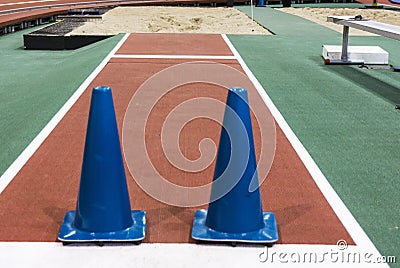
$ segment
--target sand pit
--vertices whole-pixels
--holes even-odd
[[[299,16],[322,25],[339,32],[343,32],[343,26],[338,25],[327,21],[327,16],[333,15],[348,16],[353,16],[360,15],[365,18],[377,21],[400,26],[400,12],[388,10],[367,9],[345,8],[281,8],[280,7],[280,11],[288,13]],[[350,28],[350,35],[357,36],[370,36],[374,34],[359,30]]]
[[[120,33],[214,33],[237,34],[262,34],[267,35],[271,34],[270,32],[255,22],[252,22],[248,16],[234,8],[216,7],[218,8],[192,7],[177,7],[155,6],[149,6],[145,7],[118,7],[111,10],[104,14],[102,20],[87,22],[69,34],[74,35],[101,35],[105,34],[110,35],[114,35]],[[388,10],[377,10],[367,9],[345,8],[280,8],[277,10],[299,16],[330,28],[342,33],[342,26],[326,21],[328,15],[346,15],[350,16],[361,15],[366,18],[395,25],[400,25],[400,12]],[[374,34],[354,29],[350,29],[350,35],[368,36]]]
[[[165,7],[150,6],[146,7],[118,7],[109,11],[103,15],[103,19],[99,21],[88,22],[83,26],[76,29],[70,35],[87,34],[105,34],[112,35],[120,33],[214,33],[237,34],[271,34],[269,31],[254,22],[247,16],[236,9],[220,7],[214,8],[192,7]]]

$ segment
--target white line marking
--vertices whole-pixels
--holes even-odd
[[[94,79],[100,72],[104,68],[111,58],[122,45],[129,36],[129,34],[125,34],[125,35],[118,43],[114,48],[103,60],[97,67],[86,79],[81,85],[62,107],[54,116],[42,130],[17,158],[4,173],[0,178],[0,195],[17,174],[36,151],[39,147],[54,129],[79,98],[85,90]]]
[[[113,56],[113,58],[134,59],[195,59],[216,60],[236,60],[236,56],[228,56],[200,55],[134,55],[136,54],[131,55],[117,54]]]
[[[90,244],[64,246],[60,243],[50,242],[1,242],[0,247],[0,261],[8,267],[131,267],[189,267],[193,268],[216,267],[286,267],[291,264],[299,267],[386,267],[376,263],[379,256],[360,250],[353,245],[344,250],[339,250],[336,245],[275,245],[271,248],[244,246],[233,247],[225,245],[217,245],[175,244],[144,243],[139,246],[115,244],[107,245],[101,247]]]
[[[241,66],[254,85],[267,106],[270,110],[278,124],[299,156],[302,161],[309,172],[322,193],[356,244],[360,247],[370,249],[372,253],[379,254],[377,249],[343,202],[332,187],[306,149],[297,137],[284,118],[265,91],[263,87],[248,67],[238,52],[224,33],[222,36],[226,43],[237,58]]]

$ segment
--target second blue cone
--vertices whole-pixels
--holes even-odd
[[[192,237],[197,240],[204,241],[214,241],[268,243],[275,243],[278,239],[277,227],[274,214],[270,212],[263,212],[260,194],[253,134],[247,92],[245,88],[230,88],[228,93],[216,162],[208,210],[199,210],[195,213],[192,231]]]

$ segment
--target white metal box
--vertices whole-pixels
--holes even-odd
[[[369,64],[389,64],[389,53],[380,47],[378,46],[348,46],[348,61],[351,62]],[[322,54],[326,64],[333,63],[341,61],[342,46],[332,45],[323,45],[323,49]]]

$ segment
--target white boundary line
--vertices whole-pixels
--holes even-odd
[[[130,55],[121,54],[117,54],[113,56],[113,58],[134,59],[197,59],[218,60],[236,60],[236,56],[226,56],[202,55],[138,55],[134,54]]]
[[[0,195],[17,174],[45,140],[58,124],[79,98],[83,93],[88,86],[107,64],[111,58],[122,45],[129,36],[129,34],[125,34],[124,36],[118,43],[114,48],[103,60],[97,67],[86,79],[81,85],[62,107],[53,117],[43,129],[25,149],[10,166],[3,174],[0,178]]]
[[[248,246],[233,247],[224,245],[211,245],[152,243],[145,243],[138,246],[114,244],[101,247],[91,244],[64,246],[60,243],[50,242],[0,242],[0,263],[6,264],[7,268],[14,267],[131,267],[189,267],[193,268],[216,267],[270,267],[286,267],[291,264],[300,267],[377,267],[382,260],[380,255],[375,255],[365,251],[361,251],[357,246],[350,246],[345,249],[341,250],[335,245],[305,245],[277,244],[271,248]]]
[[[276,121],[297,153],[314,180],[320,190],[354,241],[360,247],[368,249],[375,254],[379,254],[377,249],[343,202],[332,187],[306,149],[297,137],[284,118],[265,91],[263,87],[248,67],[238,52],[224,33],[222,37],[233,53],[236,57],[246,74],[250,79],[274,117]]]

